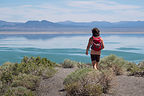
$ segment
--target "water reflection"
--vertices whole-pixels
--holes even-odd
[[[85,49],[87,45],[90,34],[69,34],[65,35],[61,34],[50,34],[42,35],[44,34],[38,35],[39,34],[35,35],[33,34],[31,35],[0,35],[0,62],[1,64],[7,61],[16,62],[20,62],[20,61],[23,57],[24,56],[38,56],[45,57],[52,60],[56,62],[61,62],[65,59],[67,58],[78,61],[85,62],[90,62],[90,56],[86,56],[85,53]],[[111,54],[115,54],[127,60],[132,61],[137,61],[135,62],[142,60],[144,57],[144,47],[143,43],[144,39],[144,35],[143,34],[133,35],[135,34],[130,35],[122,34],[117,35],[109,34],[103,34],[101,35],[105,43],[105,48],[102,52],[102,57]]]
[[[41,40],[51,39],[57,37],[61,37],[61,36],[65,37],[78,36],[85,36],[88,34],[1,34],[0,37],[0,39],[9,38],[24,38],[32,40],[42,39]]]

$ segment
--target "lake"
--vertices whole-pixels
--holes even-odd
[[[88,42],[88,40],[91,35],[91,34],[44,34],[39,34],[33,35],[35,34],[29,35],[31,34],[23,35],[18,35],[14,34],[16,35],[0,35],[0,64],[2,64],[7,61],[12,62],[20,62],[23,57],[26,56],[30,57],[31,56],[38,56],[45,57],[57,63],[62,63],[65,59],[69,59],[74,60],[80,62],[90,63],[90,55],[86,56],[85,54],[85,50]],[[137,63],[143,60],[144,60],[144,43],[143,45],[144,38],[144,34],[102,34],[101,36],[103,39],[105,44],[105,48],[102,52],[101,58],[105,56],[107,56],[111,54],[114,54],[125,59],[126,60]]]

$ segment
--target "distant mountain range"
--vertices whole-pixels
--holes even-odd
[[[101,21],[85,22],[74,22],[70,21],[58,22],[52,22],[44,20],[40,21],[28,21],[24,23],[22,22],[9,22],[0,20],[0,32],[6,32],[4,31],[11,32],[89,32],[94,27],[98,27],[101,31],[108,32],[144,32],[144,21],[123,21],[111,23],[112,22]]]

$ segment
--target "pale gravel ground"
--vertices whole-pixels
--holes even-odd
[[[38,89],[37,90],[37,95],[40,96],[64,96],[67,94],[65,93],[67,92],[63,91],[64,87],[63,82],[67,75],[70,74],[70,73],[75,71],[77,69],[71,68],[55,68],[58,70],[56,74],[51,78],[42,80],[40,83],[40,85]]]
[[[144,78],[142,77],[137,77],[131,76],[119,75],[121,76],[116,76],[112,81],[111,85],[114,86],[111,89],[109,94],[105,94],[105,95],[103,94],[102,96],[144,96]],[[57,68],[58,72],[51,78],[42,80],[40,83],[40,85],[37,91],[39,93],[36,95],[41,96],[65,96],[66,94],[66,92],[61,90],[65,89],[63,84],[64,78],[66,78],[66,76],[72,72],[73,72],[77,69],[71,68]]]
[[[111,89],[113,93],[114,94],[108,95],[105,96],[144,96],[144,78],[142,77],[127,76],[121,75],[122,76],[116,76],[113,80],[112,82],[113,88]]]

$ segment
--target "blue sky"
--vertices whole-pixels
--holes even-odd
[[[126,21],[135,21],[139,20],[140,21],[144,21],[144,0],[0,0],[0,20],[10,21],[25,22],[29,20],[46,20],[54,22],[64,21],[68,20],[77,22],[81,22],[100,21],[107,21],[111,22]]]

